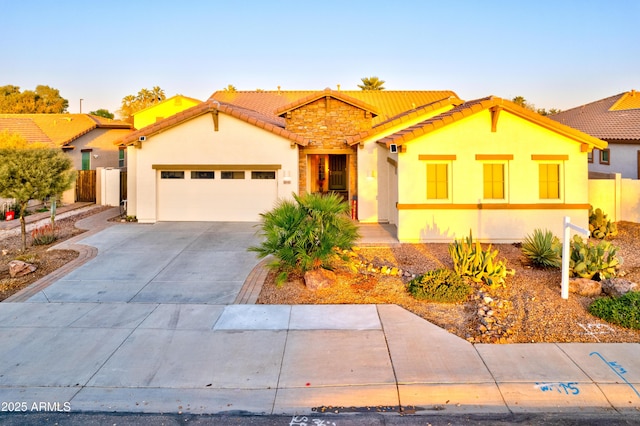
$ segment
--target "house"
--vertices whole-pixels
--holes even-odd
[[[327,89],[320,91],[215,92],[209,100],[129,134],[119,144],[127,147],[129,162],[128,189],[129,213],[145,224],[160,221],[257,221],[260,213],[272,208],[276,201],[295,193],[336,191],[352,204],[352,216],[362,222],[388,222],[396,225],[400,241],[447,241],[467,235],[471,228],[476,236],[488,241],[518,241],[537,227],[550,228],[559,235],[564,214],[572,217],[574,223],[584,226],[588,223],[587,154],[594,148],[605,149],[607,143],[494,96],[464,103],[453,91],[345,91]]]
[[[99,167],[126,168],[125,150],[113,144],[131,132],[131,125],[121,121],[113,120],[88,114],[0,114],[0,132],[4,130],[22,135],[29,142],[42,142],[47,143],[54,147],[60,148],[72,158],[74,168],[78,170],[94,170]]]
[[[133,118],[133,125],[135,129],[140,129],[184,110],[192,107],[201,103],[203,101],[181,95],[177,95],[164,100],[132,114]]]
[[[589,165],[589,171],[595,173],[620,173],[623,178],[640,179],[640,93],[633,90],[554,114],[550,118],[608,142],[608,147],[604,149],[595,149],[588,159]]]

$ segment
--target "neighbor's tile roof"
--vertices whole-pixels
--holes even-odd
[[[507,100],[492,96],[465,102],[445,112],[421,122],[403,129],[378,141],[388,146],[392,144],[401,145],[423,135],[482,111],[494,107],[498,107],[518,116],[577,141],[599,148],[603,148],[607,146],[606,142],[570,127],[559,123]]]
[[[130,124],[119,121],[107,119],[86,114],[0,114],[0,131],[5,130],[22,135],[27,141],[34,142],[48,142],[60,147],[69,144],[74,140],[96,128],[130,129]]]
[[[549,116],[552,119],[601,139],[613,141],[618,140],[640,140],[640,92],[630,91],[606,98]]]
[[[210,99],[244,108],[258,112],[265,116],[273,116],[284,128],[284,119],[277,116],[294,104],[305,98],[312,100],[324,96],[328,93],[360,103],[357,105],[367,110],[373,109],[377,116],[373,118],[372,124],[374,127],[398,115],[431,103],[452,97],[458,98],[455,92],[446,90],[438,91],[365,91],[361,90],[353,91],[335,91],[326,88],[325,91],[243,91],[232,92],[218,91],[213,94]]]

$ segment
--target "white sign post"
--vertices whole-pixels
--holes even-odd
[[[569,295],[569,268],[570,246],[570,230],[572,229],[583,234],[588,236],[590,232],[578,226],[571,224],[569,215],[564,217],[563,235],[562,258],[562,270],[561,293],[561,297],[564,299],[568,299]]]

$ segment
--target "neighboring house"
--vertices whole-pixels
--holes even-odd
[[[396,225],[400,241],[448,241],[468,235],[470,228],[478,238],[490,241],[518,241],[538,227],[560,233],[564,214],[571,216],[573,222],[585,227],[588,223],[587,154],[594,148],[605,149],[607,143],[496,97],[464,102],[452,91],[336,91],[327,89],[323,91],[215,92],[209,100],[130,134],[120,144],[127,147],[129,161],[128,212],[142,222],[189,220],[196,221],[258,221],[260,213],[272,208],[278,199],[291,197],[291,193],[335,191],[353,205],[353,216],[362,222],[388,222]]]
[[[4,130],[22,135],[29,142],[42,142],[47,143],[54,147],[60,148],[72,158],[74,168],[80,170],[94,170],[98,167],[126,168],[126,151],[117,147],[114,142],[123,139],[131,130],[131,125],[124,122],[86,114],[0,114],[0,131]]]
[[[640,93],[632,90],[549,116],[552,119],[608,142],[608,148],[595,150],[588,158],[590,172],[601,173],[620,173],[623,178],[640,179]]]
[[[180,95],[176,95],[144,109],[136,112],[132,114],[134,120],[133,125],[135,129],[140,129],[189,108],[190,108],[203,102],[202,101]]]

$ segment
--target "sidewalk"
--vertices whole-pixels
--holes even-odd
[[[309,423],[322,413],[383,412],[418,416],[448,414],[571,413],[617,413],[624,419],[640,419],[640,344],[549,344],[473,345],[395,305],[260,305],[231,303],[249,302],[262,275],[262,264],[246,257],[246,248],[255,238],[250,224],[162,223],[154,225],[116,224],[70,244],[92,245],[98,256],[17,303],[0,303],[0,400],[24,403],[28,409],[43,402],[76,412],[206,413],[307,415]],[[371,227],[371,233],[387,233]]]

